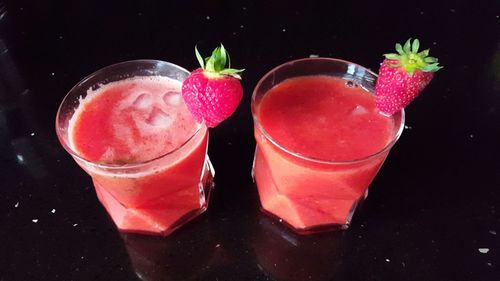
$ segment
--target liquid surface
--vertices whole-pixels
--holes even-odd
[[[200,124],[195,121],[182,100],[180,82],[163,77],[135,77],[128,79],[104,85],[95,91],[89,92],[85,99],[80,101],[80,105],[71,119],[69,128],[70,144],[77,153],[84,158],[91,161],[120,164],[127,163],[136,163],[150,160],[163,155],[179,147],[184,143],[200,128]]]
[[[258,118],[263,128],[276,142],[290,151],[312,158],[335,161],[348,161],[362,158],[376,153],[385,147],[392,139],[395,133],[395,127],[393,118],[382,116],[376,109],[373,95],[358,86],[348,86],[346,81],[339,78],[328,76],[304,76],[286,80],[269,90],[263,98],[258,107]]]

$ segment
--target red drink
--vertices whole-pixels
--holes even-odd
[[[365,79],[368,74],[375,76],[363,68],[347,62],[329,59],[310,59],[296,61],[277,68],[261,80],[254,93],[253,108],[257,146],[254,167],[254,177],[256,181],[262,206],[264,210],[281,219],[300,232],[311,232],[332,227],[347,227],[358,202],[367,195],[367,189],[401,131],[402,121],[401,113],[393,117],[386,117],[378,113],[369,86],[375,79]]]
[[[182,99],[180,92],[182,78],[188,75],[187,71],[171,64],[152,61],[139,61],[119,64],[106,68],[86,79],[72,90],[65,99],[58,114],[58,136],[65,147],[72,155],[80,166],[92,177],[97,195],[119,229],[123,231],[166,235],[204,211],[207,207],[212,177],[211,166],[206,155],[208,139],[208,131],[205,125],[196,122],[189,112]],[[117,79],[107,78],[112,82],[101,83],[98,78],[101,71],[108,75],[117,72]],[[123,71],[138,64],[139,68],[150,72],[129,73],[124,77]],[[71,111],[63,110],[67,104],[76,104]]]
[[[69,134],[71,147],[82,157],[92,161],[111,164],[139,163],[156,158],[176,149],[189,139],[202,126],[195,121],[182,100],[180,92],[181,83],[172,79],[159,77],[135,77],[107,84],[95,91],[89,92],[86,98],[81,101],[79,106],[70,121]]]

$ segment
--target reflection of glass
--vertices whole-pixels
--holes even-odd
[[[7,12],[6,9],[5,5],[2,0],[1,2],[0,0],[0,20],[2,20],[5,16]]]
[[[18,168],[25,171],[27,175],[37,180],[44,178],[48,173],[44,162],[39,151],[43,151],[35,141],[35,132],[41,132],[39,119],[37,117],[34,110],[35,106],[32,99],[32,93],[27,89],[20,70],[9,49],[12,43],[8,39],[9,32],[15,29],[10,21],[7,9],[3,1],[0,1],[0,149],[6,148],[7,154],[3,155],[7,160],[15,165],[6,164],[9,170],[13,171],[13,167]]]
[[[165,62],[150,60],[142,60],[120,63],[101,69],[78,83],[67,95],[61,104],[57,114],[56,129],[60,142],[76,161],[92,178],[98,198],[121,231],[167,235],[206,210],[212,185],[213,169],[206,153],[208,144],[208,130],[206,125],[194,122],[180,96],[180,85],[189,74],[184,68]]]
[[[257,184],[262,208],[268,213],[276,217],[300,233],[309,233],[336,228],[346,228],[350,223],[353,214],[359,202],[367,196],[368,186],[377,173],[393,145],[401,134],[404,121],[404,111],[399,112],[392,117],[381,116],[375,108],[372,94],[375,86],[376,75],[367,69],[350,62],[326,58],[311,58],[289,62],[277,67],[265,75],[256,86],[252,99],[252,110],[257,144],[253,169],[253,175]],[[375,129],[375,123],[384,130]],[[376,147],[372,143],[381,143]],[[346,141],[346,135],[351,136]],[[370,151],[365,148],[372,147]]]
[[[265,273],[270,275],[274,280],[281,281],[298,281],[309,280],[313,281],[326,280],[334,280],[337,265],[342,249],[343,232],[339,232],[326,235],[300,236],[291,231],[275,221],[264,215],[260,215],[259,225],[256,229],[257,231],[254,236],[253,246],[259,266]]]
[[[221,250],[220,246],[216,244],[215,240],[212,236],[207,222],[196,220],[196,228],[191,228],[178,232],[167,238],[134,234],[120,233],[126,247],[132,265],[136,274],[141,280],[148,281],[168,281],[201,280],[202,276],[207,276],[210,267],[217,252]]]
[[[4,39],[0,37],[0,73],[2,74],[0,77],[0,102],[6,102],[13,101],[21,95],[26,89],[16,64],[10,55],[7,44]]]

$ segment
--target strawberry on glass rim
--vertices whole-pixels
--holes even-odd
[[[382,114],[389,116],[401,110],[414,100],[431,81],[435,72],[442,68],[439,64],[437,58],[429,56],[429,49],[419,52],[420,44],[418,39],[411,40],[410,37],[403,46],[398,43],[395,46],[397,53],[393,53],[385,54],[385,59],[381,65],[378,76],[375,92],[375,100],[376,106]]]
[[[215,48],[210,57],[203,59],[195,46],[195,53],[201,67],[193,71],[183,83],[182,88],[182,96],[187,107],[197,121],[204,122],[207,126],[212,128],[217,126],[221,122],[225,120],[232,115],[237,108],[243,96],[243,90],[240,82],[241,78],[239,74],[244,69],[234,69],[230,68],[230,58],[228,53],[221,43],[220,47]]]

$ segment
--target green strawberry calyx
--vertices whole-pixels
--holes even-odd
[[[204,74],[211,78],[217,78],[223,75],[231,76],[237,79],[241,79],[240,73],[244,71],[244,69],[235,69],[231,68],[230,58],[229,54],[222,44],[220,46],[215,48],[212,53],[210,57],[203,58],[195,45],[195,53],[198,61],[201,67],[204,71]]]
[[[391,67],[401,67],[411,76],[416,70],[420,70],[424,72],[435,72],[444,67],[443,66],[439,66],[438,59],[434,57],[429,56],[429,49],[426,49],[420,52],[419,51],[420,43],[418,39],[412,40],[410,37],[402,46],[399,42],[395,46],[397,53],[392,53],[384,54],[385,58],[390,60],[394,60],[398,62],[388,64]]]

